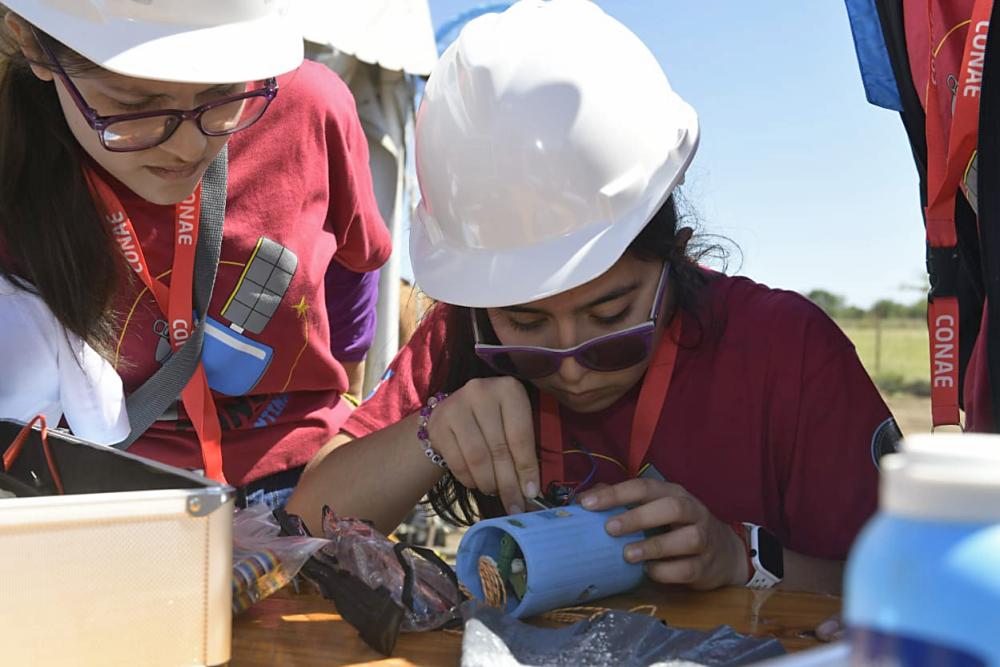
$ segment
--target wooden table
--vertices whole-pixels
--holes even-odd
[[[351,626],[341,619],[330,602],[316,595],[281,592],[259,603],[233,621],[232,667],[310,667],[316,665],[377,665],[381,667],[400,667],[414,665],[455,666],[460,663],[461,635],[441,631],[415,634],[401,634],[392,658],[386,659],[366,646]],[[656,615],[675,627],[707,630],[726,623],[739,632],[762,636],[775,636],[790,652],[818,645],[813,630],[816,625],[840,610],[840,599],[836,597],[778,591],[753,591],[737,588],[703,592],[651,585],[629,595],[610,598],[595,603],[603,606],[626,609],[645,604],[656,605]]]

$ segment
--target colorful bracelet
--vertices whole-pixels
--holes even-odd
[[[429,440],[429,434],[427,428],[430,416],[435,408],[449,395],[447,393],[439,392],[429,398],[425,406],[421,408],[419,414],[417,436],[423,448],[424,453],[430,461],[442,468],[447,469],[447,464],[443,456],[434,450]]]

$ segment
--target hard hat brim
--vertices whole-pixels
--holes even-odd
[[[415,281],[422,291],[435,300],[455,305],[480,308],[513,306],[542,299],[573,289],[600,276],[614,265],[679,184],[696,151],[699,138],[696,128],[683,140],[682,163],[679,169],[671,169],[668,182],[662,184],[662,196],[619,220],[594,224],[540,244],[501,250],[489,249],[457,248],[430,237],[428,230],[435,227],[420,218],[430,215],[422,203],[418,206],[410,234],[410,253]]]
[[[229,24],[206,27],[169,23],[138,22],[109,16],[97,26],[94,21],[52,9],[45,3],[25,3],[25,7],[10,7],[25,19],[99,66],[114,73],[135,78],[184,83],[234,83],[267,79],[294,70],[302,63],[304,52],[301,25],[290,12],[288,16],[270,16]]]

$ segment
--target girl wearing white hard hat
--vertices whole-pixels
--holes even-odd
[[[894,441],[895,424],[847,339],[820,310],[798,295],[700,269],[687,249],[691,231],[681,225],[672,196],[695,152],[699,131],[696,114],[672,89],[653,56],[634,35],[592,3],[577,0],[523,1],[507,11],[472,20],[442,58],[429,80],[417,120],[417,166],[423,198],[410,236],[416,282],[439,303],[396,359],[376,393],[354,413],[327,451],[309,466],[288,507],[315,524],[324,503],[342,514],[364,516],[389,531],[425,493],[442,515],[465,524],[483,515],[531,510],[538,496],[547,504],[578,501],[590,509],[635,506],[606,525],[612,535],[671,528],[627,547],[628,561],[645,563],[651,579],[708,588],[732,584],[836,591],[849,545],[876,505],[877,447]]]
[[[341,398],[348,377],[332,351],[324,278],[332,265],[358,275],[379,267],[391,249],[372,191],[366,144],[348,88],[324,67],[302,62],[302,37],[289,0],[111,2],[107,0],[7,0],[0,12],[7,61],[0,82],[0,300],[0,316],[1,416],[26,418],[45,411],[51,424],[64,413],[72,430],[104,442],[133,441],[130,451],[228,480],[252,498],[286,495],[302,466],[340,427],[350,408]],[[181,380],[147,382],[161,370],[181,368],[189,364]],[[121,385],[132,400],[124,416]]]

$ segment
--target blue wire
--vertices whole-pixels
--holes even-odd
[[[581,451],[587,456],[591,463],[591,470],[584,480],[573,489],[568,499],[568,504],[572,504],[573,501],[578,492],[591,482],[597,471],[598,468],[597,459],[589,452],[590,451],[577,441],[571,441],[571,443],[575,449],[579,449]]]

